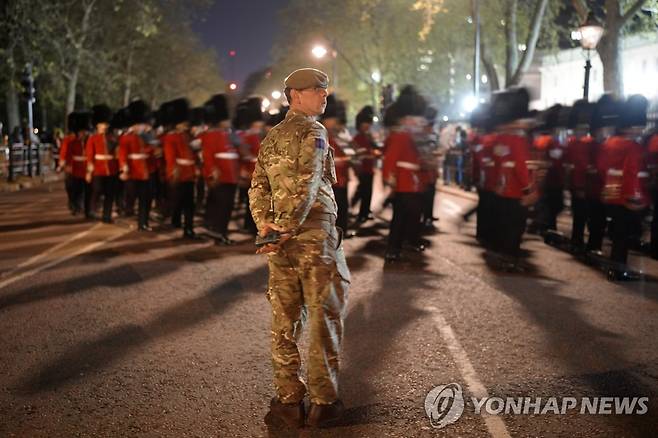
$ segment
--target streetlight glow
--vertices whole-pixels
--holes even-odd
[[[265,98],[263,98],[261,104],[261,111],[263,112],[269,107],[271,103],[269,99]]]
[[[326,48],[320,45],[315,45],[317,46],[314,46],[311,52],[313,56],[319,59],[323,58],[328,52]]]
[[[276,100],[277,99],[281,98],[281,92],[277,90],[274,90],[271,94],[272,98]]]
[[[381,73],[377,70],[376,70],[372,72],[371,77],[374,82],[379,83],[381,80]]]
[[[229,85],[229,89],[233,91],[237,89],[237,84],[235,82],[231,82]]]
[[[462,102],[462,106],[465,111],[469,113],[473,111],[477,106],[478,104],[478,100],[473,95],[469,95],[464,98]]]

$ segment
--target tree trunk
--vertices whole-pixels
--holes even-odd
[[[489,54],[488,47],[483,37],[481,35],[481,60],[486,72],[488,78],[489,86],[491,92],[499,91],[500,87],[500,83],[497,72]]]
[[[505,82],[508,86],[511,82],[518,64],[518,51],[517,28],[517,14],[518,0],[508,0],[507,5],[507,19],[505,22],[506,46]]]
[[[526,48],[510,82],[505,85],[508,87],[519,84],[522,76],[529,68],[533,59],[543,20],[548,3],[548,0],[538,0],[530,26],[531,26],[525,44]]]
[[[125,85],[124,93],[123,102],[124,107],[130,103],[132,83],[132,70],[134,49],[132,45],[131,45],[127,60],[127,71]]]
[[[71,72],[70,79],[67,85],[66,115],[67,115],[75,110],[76,96],[77,85],[79,74],[79,64],[77,64],[73,67],[73,71]]]
[[[603,66],[604,92],[611,93],[618,97],[623,96],[623,70],[621,64],[621,57],[618,30],[609,29],[607,34],[600,42],[597,48]]]

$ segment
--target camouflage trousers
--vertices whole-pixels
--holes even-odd
[[[272,308],[271,348],[275,387],[279,400],[284,403],[298,403],[304,398],[307,389],[301,375],[301,356],[297,345],[303,326],[309,326],[309,349],[306,364],[308,391],[311,402],[318,404],[332,404],[338,397],[338,383],[339,353],[343,335],[343,323],[350,277],[338,232],[333,222],[322,222],[318,228],[304,230],[286,242],[276,253],[269,255],[269,276],[268,299]]]

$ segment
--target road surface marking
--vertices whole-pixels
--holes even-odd
[[[14,268],[7,272],[2,274],[2,278],[11,275],[21,269],[31,265],[39,261],[66,245],[85,236],[101,226],[101,223],[97,223],[97,224],[86,230],[76,234],[64,241],[59,243],[48,249],[30,258],[19,264]]]
[[[479,379],[475,370],[466,353],[453,331],[440,312],[439,309],[431,305],[427,309],[433,313],[433,319],[439,332],[447,345],[450,352],[465,382],[473,396],[477,398],[485,398],[489,397],[488,391]],[[482,416],[491,436],[495,438],[512,438],[501,417],[489,415],[483,413]]]
[[[76,257],[84,253],[89,252],[109,242],[118,238],[131,231],[131,229],[117,229],[113,227],[117,232],[111,234],[103,239],[91,243],[72,252],[59,255],[48,262],[18,274],[13,277],[8,278],[0,282],[0,290],[9,285],[15,282],[31,276]],[[8,275],[23,267],[33,264],[62,248],[66,245],[87,235],[93,230],[100,228],[108,228],[105,224],[99,223],[88,230],[78,234],[67,240],[19,265],[19,266],[6,274]]]

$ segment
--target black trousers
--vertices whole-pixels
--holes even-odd
[[[126,199],[132,199],[133,206],[136,198],[138,202],[138,226],[143,227],[148,226],[150,212],[152,200],[152,188],[150,180],[129,180],[125,182]]]
[[[347,231],[349,214],[348,191],[347,187],[339,187],[333,186],[333,190],[335,198],[337,205],[337,214],[336,225],[342,229],[344,233]]]
[[[494,200],[495,194],[486,190],[478,189],[478,203],[476,209],[477,220],[476,225],[476,237],[483,245],[488,246],[492,241],[492,236],[494,236],[495,222],[494,223],[495,218],[493,213],[494,205]]]
[[[436,193],[436,188],[435,184],[430,184],[422,194],[422,207],[421,214],[422,222],[427,223],[433,220],[434,201]]]
[[[651,255],[654,259],[658,259],[658,190],[654,189],[651,196],[653,203],[653,212],[651,222]]]
[[[400,253],[404,240],[414,244],[418,243],[420,236],[420,228],[419,223],[422,210],[422,193],[395,193],[393,203],[393,218],[390,225],[388,244],[388,252],[395,253]]]
[[[600,200],[589,198],[587,200],[587,227],[589,231],[589,236],[586,248],[589,251],[601,251],[603,240],[607,223],[606,207]]]
[[[196,207],[204,207],[204,206],[203,202],[206,197],[206,183],[204,178],[202,177],[198,177],[196,183]]]
[[[91,217],[91,195],[92,197],[91,185],[87,183],[85,179],[71,176],[68,182],[69,201],[74,213],[80,212],[82,208],[86,217]]]
[[[496,196],[495,201],[495,214],[496,222],[493,239],[493,249],[512,257],[519,257],[522,238],[526,228],[527,212],[527,208],[521,205],[520,199]]]
[[[237,184],[228,184],[220,183],[213,186],[208,186],[207,191],[207,200],[205,214],[206,223],[210,230],[226,236],[228,227],[234,207]]]
[[[115,194],[115,191],[117,176],[94,176],[92,182],[92,211],[97,212],[100,198],[103,197],[103,206],[102,219],[107,222],[111,221],[113,203]]]
[[[584,246],[584,233],[586,224],[588,220],[588,210],[587,201],[585,198],[579,197],[572,191],[571,198],[571,206],[573,219],[571,241],[573,245]]]
[[[606,210],[611,219],[611,233],[612,245],[610,259],[614,262],[626,264],[627,262],[631,238],[634,232],[635,219],[634,212],[621,205],[616,205],[606,204]]]
[[[115,189],[114,198],[118,214],[125,214],[125,182],[118,178],[115,181]]]
[[[181,225],[181,216],[183,219],[183,226],[185,230],[193,230],[194,210],[195,200],[194,196],[195,190],[195,181],[187,181],[185,182],[179,182],[170,185],[173,196],[172,223],[177,226]]]
[[[563,188],[545,188],[542,196],[538,204],[537,221],[542,231],[545,230],[557,230],[557,217],[564,207],[564,203]]]
[[[367,219],[370,213],[370,207],[372,198],[373,178],[373,174],[362,173],[358,175],[359,183],[351,204],[353,206],[360,202],[360,207],[358,215],[358,219],[363,220]]]

